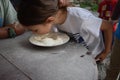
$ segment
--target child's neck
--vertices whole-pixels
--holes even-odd
[[[63,24],[65,21],[67,17],[67,10],[60,9],[57,13],[56,18],[56,22],[54,23],[59,24]]]

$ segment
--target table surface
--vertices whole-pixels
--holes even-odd
[[[45,47],[41,47],[33,45],[28,40],[31,35],[31,33],[29,32],[24,33],[24,34],[12,39],[6,39],[0,40],[0,56],[2,56],[1,60],[3,57],[8,63],[8,64],[4,66],[10,65],[14,68],[16,69],[12,70],[20,75],[16,77],[20,80],[97,80],[98,71],[97,70],[97,66],[94,59],[93,59],[91,55],[87,55],[87,49],[80,44],[74,43],[76,42],[71,42],[71,41],[63,45],[55,47],[48,47],[50,48]],[[0,65],[0,69],[4,74],[5,76],[5,73],[8,75],[4,70],[3,66],[1,67]],[[0,76],[0,80],[2,80],[3,74],[1,72]],[[25,79],[20,79],[21,78],[20,76],[21,76]],[[15,75],[16,74],[10,72],[10,73]],[[16,80],[16,78],[14,79],[11,80]],[[4,80],[8,80],[10,79],[6,79]],[[2,67],[3,70],[1,70]],[[1,65],[1,61],[0,63]]]

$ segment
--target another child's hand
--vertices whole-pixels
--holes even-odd
[[[18,23],[14,25],[16,25],[15,29],[17,34],[18,35],[23,34],[25,32],[25,28],[19,23]]]
[[[9,27],[13,28],[15,31],[17,35],[23,34],[25,31],[25,29],[20,23],[16,22],[13,24],[9,25]]]
[[[102,52],[94,58],[96,59],[94,60],[102,62],[107,56],[109,52],[106,52],[104,51]]]

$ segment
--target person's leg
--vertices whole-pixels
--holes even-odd
[[[105,80],[116,80],[118,75],[120,71],[120,40],[116,39],[115,40],[115,41],[113,49],[111,56],[110,63],[110,67],[107,71],[107,75]]]

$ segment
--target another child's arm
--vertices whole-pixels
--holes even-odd
[[[112,37],[113,28],[112,27],[112,23],[109,22],[105,20],[103,20],[102,23],[100,30],[101,29],[102,32],[103,30],[105,42],[105,49],[98,55],[97,55],[95,59],[98,60],[103,61],[110,52],[111,51]]]
[[[16,24],[11,24],[0,28],[0,39],[9,38],[9,36],[8,29],[11,28],[15,31],[16,35],[17,36],[23,34],[25,32],[25,28],[23,28],[23,26],[21,24],[17,23],[18,24],[14,23]]]

